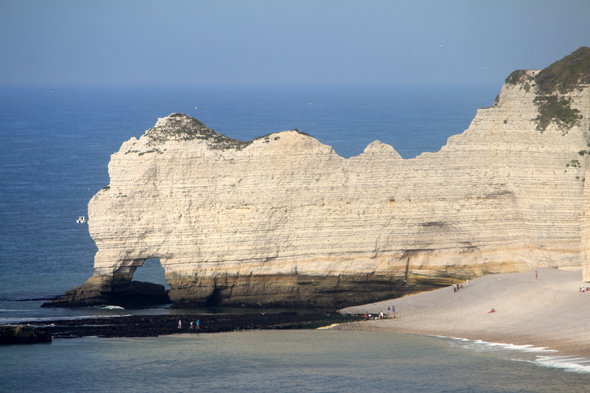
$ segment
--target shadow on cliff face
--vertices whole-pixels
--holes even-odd
[[[205,304],[206,307],[212,307],[221,306],[223,303],[222,289],[220,288],[215,288],[212,293],[206,301]]]
[[[71,290],[67,291],[63,297],[43,304],[41,307],[50,308],[89,307],[91,306],[106,305],[120,306],[126,308],[142,308],[168,304],[172,303],[167,292],[162,285],[137,281],[122,281],[115,284],[109,283],[94,284],[88,282]]]
[[[103,305],[112,305],[127,308],[142,308],[163,305],[172,303],[169,296],[169,286],[166,281],[163,267],[158,259],[147,259],[140,266],[132,267],[130,274],[108,277],[91,278],[84,284],[66,292],[63,297],[43,304],[42,307],[52,308],[69,307],[85,307]]]

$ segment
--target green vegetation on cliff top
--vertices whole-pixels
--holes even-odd
[[[539,88],[538,94],[551,94],[557,91],[562,94],[570,92],[577,88],[582,84],[590,84],[590,47],[582,47],[571,54],[543,69],[535,78]]]
[[[242,141],[228,137],[211,129],[196,119],[181,113],[173,113],[168,118],[165,126],[157,126],[150,129],[145,134],[155,142],[163,142],[169,140],[179,140],[184,141],[197,139],[206,140],[211,148],[218,149],[234,149],[241,150],[249,145],[254,141],[262,138],[269,139],[269,135],[258,137],[250,141]],[[307,133],[301,132],[295,128],[294,130],[303,135],[309,136]]]
[[[527,70],[517,70],[513,72],[506,78],[505,83],[512,85],[522,84],[528,93],[532,85],[537,87],[535,102],[539,109],[539,115],[534,120],[537,124],[537,129],[542,132],[552,123],[556,124],[564,134],[573,126],[579,125],[579,121],[582,117],[578,110],[571,107],[571,98],[560,98],[557,94],[565,94],[571,92],[576,88],[581,89],[583,85],[590,85],[590,47],[581,47],[573,53],[554,63],[533,76],[526,74]],[[218,133],[208,127],[196,119],[181,113],[175,113],[168,116],[166,125],[154,127],[147,131],[146,135],[155,142],[163,142],[169,140],[192,140],[197,139],[206,140],[211,148],[220,149],[235,149],[240,150],[251,144],[254,140],[262,139],[266,142],[270,142],[268,135],[262,136],[250,141],[240,141]],[[303,135],[310,136],[300,131],[293,129]]]
[[[538,87],[537,94],[544,95],[554,94],[556,91],[562,94],[568,93],[581,86],[590,84],[590,47],[581,47],[573,53],[554,63],[542,70],[535,76],[526,75],[527,70],[517,70],[513,72],[506,78],[505,83],[513,85],[524,82],[535,82]]]
[[[526,75],[527,70],[514,70],[505,80],[505,84],[515,85],[523,81],[532,81],[535,79],[528,75]]]
[[[576,89],[581,89],[590,84],[590,47],[581,47],[576,51],[542,70],[536,75],[527,75],[525,70],[517,70],[511,73],[505,80],[506,84],[513,85],[521,84],[524,89],[528,92],[532,86],[537,86],[536,97],[533,102],[538,106],[539,114],[534,120],[537,124],[536,129],[542,132],[552,123],[556,124],[564,136],[573,126],[579,126],[582,116],[578,110],[571,107],[572,97],[558,96],[572,92]]]

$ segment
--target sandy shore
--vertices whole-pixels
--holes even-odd
[[[377,313],[395,305],[398,318],[352,323],[339,326],[336,329],[365,330],[377,330],[416,334],[437,335],[512,344],[526,344],[558,350],[562,354],[590,357],[590,292],[580,293],[579,288],[590,284],[582,282],[582,272],[540,268],[535,279],[535,271],[490,275],[473,280],[457,293],[450,287],[397,299],[342,309],[343,313]],[[493,308],[497,311],[493,313],[486,312]]]

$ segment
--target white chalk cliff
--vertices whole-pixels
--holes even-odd
[[[590,231],[584,211],[590,212],[590,192],[585,187],[590,148],[590,93],[588,77],[580,76],[571,90],[560,85],[554,69],[519,71],[510,76],[492,107],[480,109],[467,130],[451,138],[440,151],[404,160],[391,146],[375,141],[361,155],[344,160],[331,147],[297,131],[280,132],[243,143],[218,134],[187,114],[173,114],[160,120],[138,140],[134,138],[124,143],[109,163],[110,184],[93,197],[88,207],[90,233],[98,248],[93,277],[85,284],[68,293],[61,304],[90,304],[97,295],[130,281],[134,272],[147,258],[159,258],[171,288],[169,295],[175,305],[222,304],[333,306],[360,303],[430,288],[489,273],[520,272],[539,267],[582,267],[589,279]],[[542,107],[538,97],[556,97],[557,111]],[[588,58],[590,49],[582,48],[562,61],[576,55]]]

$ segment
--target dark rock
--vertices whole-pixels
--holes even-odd
[[[44,321],[42,325],[35,326],[38,331],[46,332],[56,338],[72,338],[88,336],[111,337],[150,337],[180,333],[210,333],[257,329],[310,329],[333,324],[362,320],[359,315],[340,314],[336,312],[316,314],[300,314],[292,312],[285,312],[272,314],[268,313],[247,314],[183,315],[152,315],[117,317],[103,317],[67,320]],[[200,328],[195,327],[198,319]],[[177,327],[181,320],[181,328]],[[193,322],[192,329],[189,323]]]
[[[168,293],[162,285],[137,281],[125,281],[112,284],[97,285],[86,283],[71,290],[67,291],[63,297],[43,304],[42,307],[50,308],[73,307],[85,307],[99,305],[114,305],[129,308],[139,308],[167,304],[171,303]]]
[[[0,344],[21,344],[28,343],[51,342],[52,338],[51,332],[44,330],[40,330],[32,326],[14,326],[6,325],[4,326],[0,326]]]

